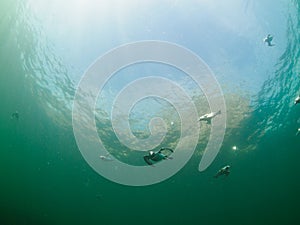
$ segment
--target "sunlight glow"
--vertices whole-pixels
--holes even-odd
[[[29,0],[28,2],[30,7],[37,15],[46,16],[52,15],[61,19],[70,20],[74,23],[78,23],[81,19],[91,17],[95,19],[104,18],[108,16],[117,15],[128,15],[138,9],[141,5],[146,6],[151,4],[151,1],[143,1],[143,2],[136,0],[73,0],[64,0],[66,1],[56,0],[47,1],[41,0]]]

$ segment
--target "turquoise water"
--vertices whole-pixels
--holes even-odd
[[[300,125],[300,105],[292,105],[300,90],[300,41],[299,30],[300,1],[249,1],[230,0],[220,4],[210,1],[160,1],[115,1],[111,3],[92,1],[11,1],[5,0],[0,3],[0,94],[1,98],[0,125],[1,154],[0,161],[0,224],[208,224],[296,224],[299,219],[300,184],[298,170],[300,151],[300,136],[295,136]],[[201,127],[198,145],[192,158],[176,175],[160,183],[149,186],[135,187],[121,185],[110,181],[99,175],[89,166],[80,153],[72,130],[72,107],[75,91],[83,73],[95,59],[111,49],[129,42],[154,39],[173,42],[186,47],[200,56],[210,67],[219,81],[225,96],[228,118],[225,138],[220,152],[209,168],[203,172],[198,172],[198,164],[208,140],[209,126]],[[109,113],[115,97],[124,85],[143,75],[161,75],[178,82],[195,100],[199,114],[207,113],[207,103],[203,102],[204,96],[186,76],[169,67],[141,64],[118,73],[107,84],[97,106],[97,124],[98,132],[106,146],[117,159],[133,164],[142,165],[141,155],[131,151],[119,142],[112,130]],[[167,103],[151,99],[134,107],[130,120],[134,134],[141,138],[150,134],[147,125],[152,116],[163,116],[167,122],[174,121],[175,126],[169,126],[163,145],[175,146],[179,138],[180,122],[174,109]],[[227,177],[213,178],[217,170],[227,164],[231,165],[231,174]],[[270,32],[274,37],[274,47],[268,47],[261,41]],[[18,120],[10,116],[17,110],[20,116]]]

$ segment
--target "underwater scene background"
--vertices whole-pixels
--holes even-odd
[[[0,4],[0,94],[1,103],[0,118],[0,225],[23,224],[157,224],[239,224],[299,224],[300,185],[299,174],[300,138],[297,131],[300,126],[300,105],[294,105],[294,100],[300,93],[300,0],[259,1],[245,0],[210,1],[206,0],[178,1],[174,0],[156,1],[115,0],[109,1],[81,1],[3,0]],[[142,40],[159,40],[171,42],[186,47],[201,57],[212,70],[220,84],[226,101],[227,119],[225,138],[219,153],[211,165],[203,172],[198,172],[198,165],[208,140],[210,129],[209,124],[201,124],[198,145],[190,161],[176,174],[163,182],[148,186],[133,187],[118,184],[108,180],[96,173],[83,158],[77,146],[72,127],[72,109],[75,92],[81,78],[88,67],[100,56],[119,45]],[[158,65],[154,63],[143,63],[119,71],[107,83],[99,97],[95,113],[98,134],[109,151],[118,160],[135,165],[144,165],[142,154],[128,148],[121,143],[114,133],[110,119],[110,112],[117,94],[127,84],[142,76],[159,75],[173,80],[186,90],[195,102],[199,115],[210,112],[204,93],[188,77],[169,66]],[[180,136],[180,117],[169,103],[156,98],[149,98],[134,106],[129,120],[133,134],[142,139],[150,135],[148,124],[152,117],[163,117],[167,125],[167,134],[161,145],[175,148]],[[213,177],[219,169],[226,165],[232,166],[229,177]],[[262,40],[268,33],[274,36],[272,47],[266,45]]]

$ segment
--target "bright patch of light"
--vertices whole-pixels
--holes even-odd
[[[150,1],[127,0],[67,0],[63,1],[59,0],[47,0],[49,1],[41,0],[29,0],[28,2],[31,9],[37,14],[43,16],[49,16],[49,13],[56,17],[66,20],[72,19],[73,23],[75,24],[85,18],[91,17],[95,19],[104,18],[115,15],[118,16],[124,14],[129,16],[132,13],[138,12],[139,7],[143,6],[146,7],[153,5]]]

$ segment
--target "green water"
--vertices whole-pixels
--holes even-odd
[[[160,31],[158,19],[162,13],[180,13],[180,6],[172,8],[165,12],[164,9],[171,1],[158,6],[149,24],[154,23],[149,37],[140,28],[138,22],[129,20],[123,24],[126,28],[121,33],[122,26],[108,31],[110,24],[116,25],[115,18],[101,23],[94,33],[88,33],[89,40],[85,42],[65,24],[55,24],[56,11],[49,6],[49,14],[43,15],[34,10],[35,1],[6,1],[0,3],[0,96],[1,101],[0,120],[0,180],[0,225],[23,224],[156,224],[228,224],[232,225],[261,224],[297,224],[300,219],[299,213],[300,187],[299,175],[300,137],[295,135],[300,125],[300,106],[292,104],[300,89],[300,18],[300,1],[280,1],[285,7],[266,8],[268,1],[259,4],[252,1],[230,1],[242,5],[246,17],[250,17],[251,12],[256,13],[258,19],[265,18],[262,24],[248,25],[250,30],[257,25],[258,41],[253,41],[254,34],[240,40],[240,47],[235,49],[230,40],[226,40],[226,46],[232,51],[225,54],[231,61],[221,66],[215,64],[223,56],[218,50],[219,45],[209,53],[204,51],[204,57],[221,82],[227,104],[228,122],[225,138],[220,152],[210,167],[201,174],[198,170],[198,164],[207,140],[207,132],[199,134],[202,138],[198,145],[194,155],[184,168],[171,178],[155,185],[138,187],[126,186],[111,182],[98,174],[89,166],[80,153],[72,129],[72,102],[79,79],[85,69],[95,58],[118,45],[141,39],[160,39],[177,42],[197,52],[198,44],[196,37],[178,35],[205,23],[199,14],[199,22],[193,17],[195,26],[187,23],[189,16],[179,16],[182,21],[176,25],[172,23],[167,33],[155,34]],[[99,118],[98,128],[106,146],[113,151],[122,147],[112,132],[111,126],[103,109]],[[270,28],[262,34],[276,31],[275,37],[276,46],[269,48],[261,43],[261,30]],[[230,176],[214,179],[215,172],[221,167],[229,163],[232,167]],[[169,132],[165,143],[171,142],[175,144],[178,137],[178,129]],[[88,51],[83,50],[93,39],[102,41]],[[68,8],[59,10],[58,15],[69,21]],[[284,20],[272,22],[271,18],[276,16],[278,12],[282,13]],[[129,152],[125,149],[115,156],[120,159]],[[20,115],[19,119],[11,119],[11,114],[17,110]],[[78,50],[71,49],[77,47],[74,39],[82,41]],[[224,27],[220,25],[213,28],[223,32]],[[256,45],[255,50],[249,54],[244,53]],[[234,145],[238,146],[238,151],[231,151]],[[60,11],[66,12],[65,17],[59,14]],[[232,39],[235,35],[226,30]],[[60,40],[62,36],[70,40]],[[133,29],[127,27],[131,22]],[[216,34],[215,40],[220,41]],[[85,31],[90,31],[88,25]]]

